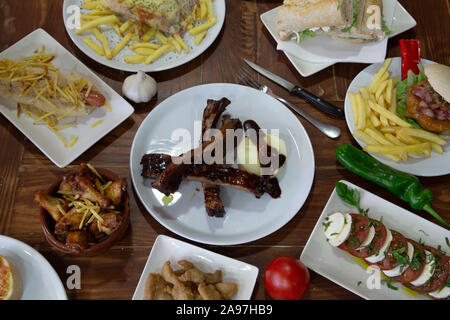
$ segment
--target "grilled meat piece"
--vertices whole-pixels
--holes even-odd
[[[209,129],[216,128],[218,122],[221,115],[222,115],[230,101],[224,97],[220,101],[210,100],[207,101],[207,107],[204,109],[202,121],[202,137],[205,138],[205,134],[207,134]],[[205,208],[208,215],[209,216],[223,217],[225,215],[225,211],[223,203],[220,197],[220,186],[210,183],[202,183],[202,187],[205,201]]]
[[[111,205],[111,201],[106,197],[102,195],[97,189],[95,185],[89,177],[85,176],[76,175],[71,182],[71,188],[74,195],[79,195],[81,199],[89,200],[89,201],[97,203],[103,208],[107,208]]]
[[[35,196],[35,201],[51,215],[55,222],[57,222],[63,217],[62,214],[58,208],[59,204],[63,210],[66,211],[68,207],[67,206],[67,205],[63,199],[51,196],[46,192],[40,191]]]
[[[86,249],[89,247],[89,239],[88,235],[86,231],[73,231],[68,233],[66,239],[66,243],[67,247],[73,248],[77,250]]]
[[[226,130],[230,129],[234,130],[242,128],[242,123],[237,119],[228,119],[224,121],[223,125],[220,129],[220,132],[216,133],[210,141],[204,141],[197,149],[193,149],[178,157],[176,163],[172,162],[166,168],[157,178],[152,185],[155,188],[166,195],[169,195],[177,191],[182,180],[186,173],[191,167],[191,163],[200,162],[194,157],[198,154],[203,154],[204,149],[214,143],[224,145],[226,134]]]
[[[83,213],[79,212],[77,209],[73,208],[68,212],[56,223],[55,228],[55,234],[63,236],[65,236],[71,231],[79,230],[79,226],[81,222],[83,217]]]
[[[256,175],[243,170],[237,169],[227,165],[216,165],[192,164],[187,166],[183,176],[186,180],[212,183],[217,185],[233,187],[252,193],[259,199],[266,191],[272,198],[279,198],[281,195],[281,190],[277,178],[273,177],[261,176]],[[153,179],[159,177],[165,168],[169,167],[171,163],[171,156],[162,154],[145,154],[140,162],[143,166],[142,176]]]
[[[123,194],[126,190],[127,184],[126,180],[122,179],[119,179],[112,182],[109,187],[107,187],[104,191],[104,195],[110,200],[111,200],[113,206],[115,207],[119,205],[121,203]]]

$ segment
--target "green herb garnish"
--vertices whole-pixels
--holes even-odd
[[[309,29],[305,29],[307,30],[301,31],[296,33],[296,42],[299,43],[303,40],[305,36],[312,37],[310,38],[315,37],[315,32]]]
[[[360,213],[366,216],[367,216],[369,209],[362,209],[360,206],[360,193],[359,191],[355,189],[351,189],[345,184],[341,182],[337,182],[336,185],[336,191],[339,197],[345,202],[351,205],[356,207]]]

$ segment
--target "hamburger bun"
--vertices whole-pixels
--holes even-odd
[[[450,67],[440,64],[432,64],[425,67],[424,70],[425,74],[428,79],[428,81],[434,90],[443,97],[446,101],[450,103]]]

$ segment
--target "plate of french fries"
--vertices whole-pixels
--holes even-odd
[[[170,35],[161,31],[156,27],[151,27],[143,23],[139,23],[110,10],[104,6],[101,0],[65,0],[63,6],[63,16],[68,34],[77,47],[89,57],[102,64],[115,69],[133,72],[142,71],[146,72],[161,71],[177,67],[194,59],[206,50],[214,41],[222,28],[225,18],[225,0],[198,0],[184,34],[176,34]]]
[[[363,150],[370,154],[380,161],[396,169],[419,176],[440,176],[450,173],[450,154],[448,137],[414,127],[398,115],[397,108],[398,103],[396,85],[401,79],[401,57],[386,59],[385,63],[372,64],[359,73],[349,86],[345,100],[345,107],[346,121],[350,131]],[[434,62],[421,58],[421,64],[425,66]]]
[[[0,73],[11,75],[0,80],[2,87],[20,88],[18,92],[11,90],[10,95],[0,95],[0,112],[57,166],[62,168],[67,166],[98,141],[124,121],[134,112],[133,107],[122,97],[46,32],[42,29],[37,29],[19,41],[0,53]],[[78,91],[86,85],[88,89],[94,87],[106,99],[103,106],[92,107],[86,106],[80,102],[83,94]],[[17,102],[20,96],[29,98],[29,103]],[[88,112],[73,114],[73,110],[88,110]],[[41,102],[47,102],[52,108],[43,109],[48,105]],[[13,78],[9,84],[9,77]],[[41,72],[42,67],[46,72]]]

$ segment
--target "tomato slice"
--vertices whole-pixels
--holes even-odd
[[[274,259],[267,267],[265,271],[264,278],[265,286],[266,290],[273,299],[278,300],[297,300],[304,296],[308,289],[310,284],[310,275],[308,269],[298,260],[291,257],[282,256]]]

